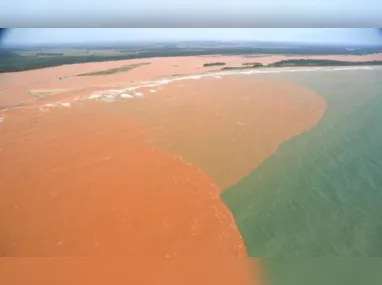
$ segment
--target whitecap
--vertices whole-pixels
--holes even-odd
[[[145,95],[141,92],[135,92],[134,95],[138,97],[142,97]]]
[[[120,97],[123,98],[133,98],[133,96],[129,94],[125,93],[120,94]]]
[[[208,77],[221,78],[222,76],[237,75],[266,74],[273,73],[271,74],[294,72],[303,72],[347,70],[367,70],[380,68],[382,67],[368,66],[351,66],[346,67],[313,67],[297,69],[295,68],[287,68],[247,70],[221,71],[213,73],[194,75],[181,76],[176,78],[163,78],[158,80],[152,81],[145,81],[136,83],[123,89],[117,89],[105,90],[100,93],[94,93],[87,97],[87,99],[98,99],[109,102],[114,101],[116,97],[125,98],[131,98],[134,96],[138,97],[142,97],[144,93],[138,92],[129,93],[135,90],[142,88],[152,88],[164,85],[176,81],[181,81],[193,79],[198,79]],[[155,93],[158,91],[154,89],[150,89],[149,92],[151,93]],[[46,107],[55,107],[51,103],[51,106]],[[128,93],[124,92],[128,91]]]
[[[90,95],[87,97],[87,98],[91,100],[93,99],[97,99],[101,97],[102,95],[94,93]]]
[[[69,102],[64,102],[59,104],[61,105],[61,106],[69,108],[67,107],[71,107],[71,103]]]

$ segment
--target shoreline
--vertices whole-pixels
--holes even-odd
[[[187,74],[176,76],[171,75],[162,77],[156,80],[146,80],[138,82],[127,83],[111,84],[109,90],[101,86],[93,86],[86,88],[73,89],[56,95],[71,94],[82,91],[89,91],[92,89],[105,89],[94,92],[89,92],[89,96],[79,96],[61,100],[57,100],[44,104],[19,106],[0,109],[0,114],[12,110],[24,108],[53,107],[57,107],[61,104],[73,103],[77,101],[96,100],[102,100],[109,101],[117,99],[131,99],[135,97],[143,97],[141,92],[136,92],[134,91],[143,88],[153,88],[171,83],[177,81],[192,80],[196,80],[204,78],[212,78],[221,79],[221,77],[229,76],[262,74],[277,73],[304,72],[327,72],[340,71],[363,70],[369,70],[382,69],[381,65],[354,65],[350,66],[318,66],[282,67],[271,67],[251,68],[236,70],[217,70],[191,74]],[[29,100],[29,104],[31,101],[38,102],[48,98],[44,98],[38,98],[34,100]],[[114,89],[120,86],[124,86],[124,88],[118,89]],[[54,95],[53,94],[50,98],[59,97]],[[133,94],[129,94],[128,92],[133,92]],[[28,101],[19,104],[28,103]]]
[[[71,90],[67,92],[38,99],[26,101],[18,104],[26,103],[24,105],[0,109],[0,114],[10,111],[20,109],[25,109],[38,108],[41,112],[51,108],[63,107],[67,108],[74,102],[93,100],[111,102],[111,101],[133,99],[146,96],[141,92],[136,92],[143,88],[154,88],[169,84],[176,81],[193,80],[198,80],[204,78],[212,78],[219,79],[226,76],[240,76],[260,74],[279,73],[302,72],[326,72],[341,71],[364,70],[369,70],[382,69],[381,65],[365,65],[359,66],[355,65],[353,66],[315,66],[309,67],[305,66],[301,67],[270,67],[252,68],[237,70],[226,70],[208,71],[200,73],[181,75],[176,77],[172,76],[165,76],[155,80],[142,81],[138,82],[133,82],[129,84],[123,84],[123,83],[112,85],[108,89],[98,86],[94,86],[86,88],[80,88],[76,90]],[[73,96],[77,93],[82,91],[90,94],[83,96]],[[67,96],[70,98],[65,98],[61,100],[53,100],[59,95]],[[149,89],[148,93],[155,93],[156,89]],[[120,86],[124,86],[124,88],[116,89]],[[91,92],[92,88],[98,91]],[[48,101],[41,104],[37,102]],[[4,122],[5,117],[1,116]]]
[[[39,68],[29,68],[24,70],[12,71],[4,71],[0,72],[0,76],[4,74],[11,74],[27,72],[31,72],[39,70],[59,68],[60,67],[66,67],[83,65],[88,64],[116,63],[121,62],[129,62],[146,60],[150,60],[182,58],[194,58],[196,57],[201,58],[240,57],[244,59],[249,59],[253,58],[260,59],[272,57],[279,57],[285,60],[292,59],[325,59],[342,58],[346,58],[351,61],[358,61],[353,58],[362,59],[369,57],[382,57],[382,52],[377,52],[362,54],[313,54],[315,53],[310,54],[292,53],[293,54],[285,53],[238,53],[216,53],[198,54],[182,54],[162,55],[144,56],[133,58],[115,58],[111,57],[107,60],[91,61],[76,62],[53,65]]]
[[[0,74],[0,109],[24,105],[40,104],[45,101],[51,102],[63,100],[77,95],[73,93],[80,93],[83,97],[83,90],[98,91],[102,89],[123,88],[145,82],[157,81],[165,78],[170,80],[190,76],[201,76],[205,74],[217,74],[217,76],[228,73],[265,72],[281,70],[308,68],[324,68],[319,66],[309,66],[305,64],[323,64],[325,68],[353,68],[352,61],[357,68],[366,67],[368,61],[373,67],[378,62],[382,62],[382,54],[355,56],[288,56],[263,54],[251,60],[244,56],[224,56],[220,55],[210,56],[159,57],[148,59],[139,59],[93,63],[82,63],[17,72]],[[125,72],[118,72],[106,75],[77,76],[83,74],[100,74],[108,71],[123,70],[124,66],[144,63],[151,63]],[[229,70],[217,70],[216,66],[205,67],[204,64],[218,61],[225,63],[225,67],[235,67]],[[301,66],[266,67],[277,62],[290,61]],[[253,60],[264,67],[246,68],[249,63],[254,64]],[[336,67],[332,65],[336,62],[347,62],[344,67]],[[52,92],[59,90],[62,92]]]
[[[54,107],[67,107],[78,101],[94,100],[111,101],[146,96],[137,90],[144,88],[156,88],[175,81],[190,80],[195,80],[203,78],[214,78],[219,79],[224,76],[235,76],[258,74],[293,72],[343,71],[356,70],[372,70],[382,68],[382,65],[369,65],[357,64],[351,65],[295,66],[266,66],[275,62],[279,62],[282,57],[275,55],[268,55],[264,57],[256,57],[262,62],[266,59],[276,59],[260,67],[247,67],[240,68],[244,61],[249,60],[244,56],[239,57],[215,55],[216,56],[207,56],[163,57],[151,58],[158,61],[129,72],[111,75],[91,76],[80,77],[75,75],[82,72],[77,70],[74,75],[64,76],[64,80],[54,75],[48,74],[48,78],[37,84],[33,82],[29,84],[25,81],[24,86],[16,85],[16,82],[6,83],[7,75],[28,75],[29,82],[29,74],[51,70],[59,71],[68,67],[82,67],[82,71],[89,72],[103,71],[99,69],[90,69],[85,67],[95,65],[95,63],[84,63],[45,68],[12,73],[6,73],[0,74],[4,78],[0,84],[10,85],[10,89],[2,89],[2,95],[11,99],[0,105],[0,114],[13,110],[20,109],[39,108],[45,110]],[[160,68],[178,67],[179,62],[172,62],[179,60],[200,60],[199,64],[212,59],[224,61],[229,65],[239,67],[231,70],[215,70],[216,66],[206,67],[198,67],[187,62],[176,70],[177,74],[169,74],[169,72],[161,72]],[[338,61],[349,56],[338,57],[320,56],[306,56],[298,59],[323,59],[334,58]],[[347,64],[357,58],[356,63],[366,62],[359,58],[370,60],[367,55],[348,58]],[[19,90],[26,93],[26,98],[15,99],[13,95],[17,94]],[[44,95],[40,96],[32,96],[34,90],[38,90]],[[140,60],[124,60],[132,64]],[[111,67],[114,62],[103,62]],[[162,60],[168,60],[167,67],[162,65],[167,63]],[[149,90],[149,93],[155,93],[157,90]],[[283,57],[294,60],[293,56]],[[95,81],[101,83],[95,85]],[[115,82],[107,82],[112,80]]]
[[[295,68],[287,67],[273,68],[275,67],[257,69],[241,70],[208,72],[183,75],[178,77],[166,76],[157,80],[135,82],[121,89],[108,89],[103,91],[103,94],[97,94],[102,92],[93,93],[83,99],[95,100],[96,99],[117,99],[118,97],[121,99],[127,98],[129,99],[135,97],[134,94],[132,97],[118,96],[128,93],[129,91],[133,92],[141,88],[154,88],[160,86],[169,84],[177,81],[192,80],[196,80],[204,78],[213,78],[220,79],[225,76],[245,75],[262,74],[274,73],[305,72],[317,72],[321,71],[325,72],[338,71],[361,70],[367,70],[382,69],[382,66],[340,66],[338,67],[305,67]],[[74,98],[73,102],[77,101],[80,99]],[[64,100],[57,103],[65,102]]]

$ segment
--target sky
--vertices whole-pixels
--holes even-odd
[[[382,16],[382,0],[268,0],[262,1],[248,0],[120,0],[10,0],[1,2],[0,17],[0,26],[5,27],[132,27],[162,28],[167,27],[219,27],[223,28],[234,27],[240,28],[245,27],[345,27],[376,27],[381,26]]]
[[[92,28],[28,28],[11,29],[6,35],[2,42],[3,46],[24,45],[65,44],[130,42],[145,41],[178,41],[209,40],[232,41],[255,41],[278,42],[303,43],[320,43],[352,45],[355,44],[360,45],[377,44],[382,45],[382,35],[376,29],[366,28],[339,28],[335,29],[315,28],[298,28],[292,29],[270,28],[266,29],[258,28],[238,28],[234,29],[222,28],[210,29],[212,28],[166,28]]]

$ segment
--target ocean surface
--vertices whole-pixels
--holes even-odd
[[[382,70],[355,70],[349,71],[302,73],[285,73],[275,76],[279,79],[295,82],[314,91],[326,100],[327,108],[323,117],[313,129],[286,142],[258,168],[235,185],[223,192],[222,197],[232,212],[247,247],[249,256],[262,258],[268,262],[270,274],[273,284],[376,284],[382,282],[380,257],[382,256],[382,146]]]

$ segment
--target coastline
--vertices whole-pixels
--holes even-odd
[[[156,80],[127,83],[112,84],[109,88],[98,86],[93,86],[86,88],[81,88],[77,90],[69,90],[63,93],[36,100],[30,100],[31,104],[27,102],[21,102],[26,105],[0,109],[0,114],[12,110],[26,108],[41,108],[46,109],[60,107],[66,107],[71,104],[80,101],[95,100],[108,101],[132,99],[146,95],[139,91],[146,88],[149,93],[155,93],[153,88],[160,87],[174,82],[188,80],[197,80],[203,78],[214,78],[219,79],[225,76],[240,76],[260,74],[279,73],[304,72],[326,72],[341,71],[364,70],[369,70],[382,69],[382,66],[376,65],[370,66],[337,66],[287,67],[269,67],[253,68],[238,70],[231,70],[225,71],[221,70],[176,76],[165,76]],[[122,86],[124,88],[118,88]]]
[[[83,90],[93,90],[125,88],[131,86],[164,79],[171,80],[191,76],[213,76],[208,74],[219,76],[227,74],[234,74],[268,72],[269,67],[263,67],[251,69],[217,71],[215,66],[203,67],[204,64],[217,61],[224,62],[227,66],[238,67],[252,60],[245,56],[226,56],[217,55],[213,56],[202,56],[163,57],[144,59],[74,64],[10,73],[0,73],[0,110],[21,104],[29,105],[44,101],[49,97],[56,98],[54,100],[60,101],[73,96]],[[284,60],[298,59],[331,60],[354,62],[382,61],[382,54],[374,54],[372,55],[352,56],[348,55],[338,56],[293,56],[265,55],[256,57],[255,61],[265,65]],[[127,64],[130,65],[143,63],[150,62],[150,64],[136,68],[127,72],[119,72],[114,74],[93,76],[77,76],[88,73],[97,73],[107,70],[120,69]],[[310,69],[323,68],[314,66],[315,67],[271,67],[272,71],[307,68]],[[52,95],[54,90],[62,90],[61,94]],[[365,66],[356,66],[356,68],[368,68]],[[336,67],[341,69],[346,67]],[[48,91],[44,94],[43,90]],[[49,98],[48,102],[53,101]],[[39,91],[37,95],[35,90]]]

